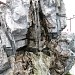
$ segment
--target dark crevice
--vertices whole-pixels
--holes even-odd
[[[47,24],[48,20],[47,20],[45,15],[43,14],[40,3],[39,1],[39,11],[40,23],[44,29],[46,34],[46,40],[49,41],[50,39],[49,40],[48,29],[48,25],[50,24]]]

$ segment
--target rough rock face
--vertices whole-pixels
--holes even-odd
[[[65,10],[63,0],[7,0],[6,4],[2,5],[0,5],[0,20],[1,24],[0,33],[0,40],[1,38],[0,47],[1,47],[0,52],[4,52],[0,54],[6,53],[5,54],[4,56],[5,58],[0,58],[2,61],[6,61],[1,63],[2,67],[0,67],[0,74],[3,75],[63,75],[67,73],[71,68],[74,63],[75,59],[75,39],[74,41],[75,36],[73,34],[72,36],[67,34],[61,34],[61,32],[65,27],[66,26],[65,19]],[[0,55],[1,56],[3,57],[3,56],[4,55]]]

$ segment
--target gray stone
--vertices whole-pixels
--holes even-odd
[[[75,40],[75,36],[70,34],[71,35],[65,34],[61,34],[61,32],[66,26],[66,22],[65,17],[66,19],[65,9],[64,5],[63,0],[7,0],[6,5],[8,6],[2,5],[0,7],[1,7],[0,18],[1,25],[0,34],[0,64],[0,73],[2,73],[5,75],[63,75],[70,70],[74,63],[75,59]],[[10,63],[8,62],[8,58],[9,56]],[[9,63],[10,65],[11,63],[11,69],[10,67]],[[7,70],[8,68],[10,70]],[[7,71],[5,72],[6,69]]]
[[[8,62],[7,62],[1,66],[0,67],[0,74],[6,71],[11,68],[11,64]]]

